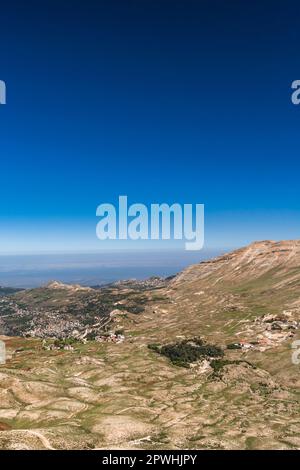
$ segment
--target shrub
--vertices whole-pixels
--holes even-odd
[[[210,364],[213,369],[213,375],[217,377],[220,377],[223,368],[228,365],[234,365],[245,364],[249,366],[255,370],[256,366],[248,361],[244,360],[228,360],[220,359],[216,359],[210,362]]]
[[[238,349],[242,349],[242,346],[238,343],[232,343],[227,345],[227,349],[235,350]]]
[[[155,343],[152,343],[148,345],[148,347],[149,349],[154,351],[156,352],[160,352],[160,345]]]
[[[117,336],[120,335],[124,335],[124,330],[123,329],[120,329],[116,330],[114,334]]]

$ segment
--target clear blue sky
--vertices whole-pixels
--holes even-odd
[[[300,78],[300,2],[188,0],[137,0],[83,1],[73,0],[13,1],[1,5],[0,54],[0,78],[7,83],[7,106],[0,106],[0,147],[1,169],[0,202],[0,252],[58,251],[102,249],[101,242],[95,238],[96,206],[103,202],[116,202],[119,194],[128,195],[130,202],[204,203],[206,207],[206,247],[240,246],[256,239],[300,238],[300,108],[291,104],[291,81]]]

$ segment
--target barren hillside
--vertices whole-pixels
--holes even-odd
[[[292,363],[293,341],[300,338],[300,241],[273,242],[264,241],[188,268],[168,282],[158,281],[142,284],[131,282],[96,290],[55,284],[5,297],[0,316],[3,333],[8,323],[17,325],[19,337],[4,337],[8,353],[7,365],[0,366],[0,448],[88,448],[205,449],[300,448],[300,422],[299,418],[300,386],[299,365]],[[56,342],[53,335],[46,336],[51,318],[80,321],[79,331],[86,331],[86,314],[90,320],[89,327],[95,328],[95,318],[103,310],[108,321],[104,331],[99,330],[96,335],[76,337],[69,329],[64,340],[72,338],[72,343]],[[5,313],[5,301],[26,311],[32,324],[40,324],[32,336],[27,324],[23,325],[27,337],[22,337],[22,323],[16,311]]]

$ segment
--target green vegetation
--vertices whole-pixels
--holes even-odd
[[[237,343],[231,343],[227,345],[227,349],[234,350],[238,349],[242,349],[242,348],[241,344]]]
[[[97,337],[99,333],[96,331],[92,331],[88,333],[87,332],[86,339],[88,341],[94,341],[96,337]]]
[[[156,352],[160,352],[160,346],[161,348],[160,344],[154,343],[152,343],[148,345],[148,348]]]
[[[0,297],[2,296],[6,296],[14,294],[22,290],[23,289],[16,288],[4,287],[0,287]]]
[[[213,369],[214,373],[213,371],[214,376],[220,376],[222,371],[225,366],[229,365],[233,365],[246,364],[254,369],[257,367],[248,361],[244,360],[232,360],[220,359],[216,359],[210,362],[210,364]]]
[[[214,345],[204,343],[204,341],[200,338],[194,338],[185,340],[171,344],[161,346],[157,344],[149,344],[148,348],[160,354],[169,358],[172,364],[183,367],[188,367],[191,363],[207,358],[219,357],[223,357],[224,353],[222,349]]]
[[[127,306],[126,309],[129,313],[138,314],[143,313],[145,311],[144,307],[138,306]]]
[[[114,334],[118,336],[119,335],[124,335],[124,329],[116,329]]]
[[[75,344],[78,342],[73,338],[67,338],[63,339],[55,339],[53,343],[55,347],[62,349],[66,346],[70,346]]]

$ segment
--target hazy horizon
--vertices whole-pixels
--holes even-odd
[[[28,288],[37,287],[53,280],[69,283],[76,283],[84,285],[94,285],[135,278],[140,279],[145,279],[152,276],[159,276],[166,277],[177,273],[187,266],[218,255],[226,250],[204,250],[200,252],[177,251],[173,250],[157,251],[120,251],[96,253],[75,253],[0,255],[0,287],[13,287]]]

